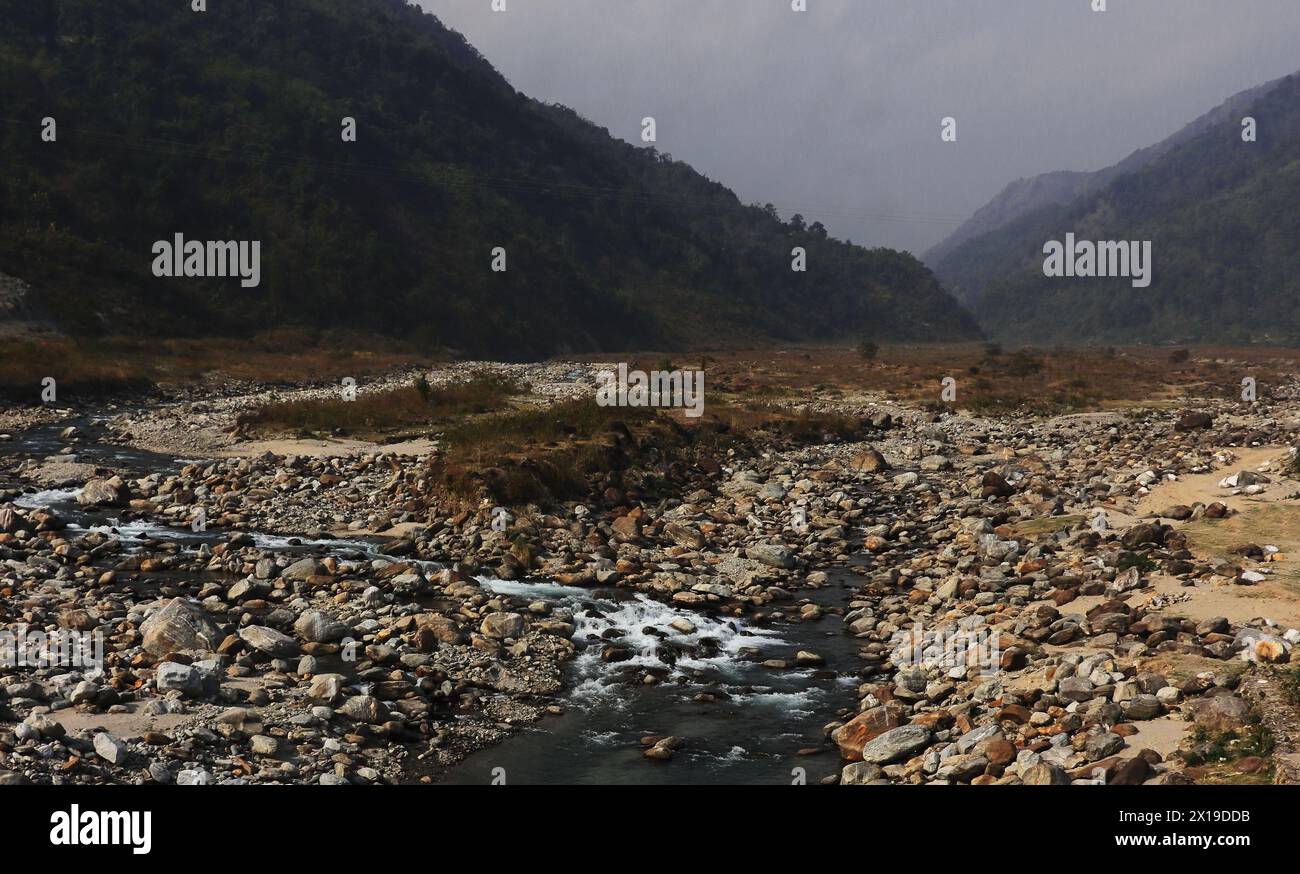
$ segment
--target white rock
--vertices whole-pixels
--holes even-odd
[[[128,753],[126,746],[119,740],[107,732],[100,732],[95,735],[93,745],[96,753],[111,764],[119,765],[126,760]]]

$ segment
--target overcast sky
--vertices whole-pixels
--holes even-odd
[[[1097,170],[1161,139],[1238,91],[1300,70],[1300,0],[1108,0],[1106,13],[1092,12],[1092,0],[807,0],[807,13],[792,12],[790,0],[507,0],[507,12],[491,12],[491,0],[419,0],[420,5],[466,36],[519,90],[539,99],[566,104],[622,139],[639,143],[641,118],[657,119],[658,147],[735,190],[746,202],[775,203],[786,218],[797,211],[853,242],[923,251],[1017,177],[1058,169]],[[939,123],[947,115],[957,119],[957,143],[942,143]]]

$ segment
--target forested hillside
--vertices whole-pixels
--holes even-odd
[[[155,0],[0,0],[0,149],[0,271],[29,283],[61,328],[75,333],[244,334],[274,325],[296,324],[382,332],[478,355],[529,356],[561,351],[874,336],[880,339],[945,340],[975,336],[974,324],[920,261],[905,253],[847,245],[799,218],[783,223],[773,208],[745,205],[730,190],[666,155],[615,139],[568,108],[542,104],[515,91],[462,37],[402,0],[221,0],[203,13]],[[192,240],[261,240],[261,285],[247,290],[231,279],[155,278],[150,246],[179,232]],[[808,248],[808,272],[790,270],[794,246]],[[357,142],[341,141],[342,118],[356,118]],[[56,119],[57,141],[41,140],[44,117]],[[507,271],[490,270],[497,246],[506,250]]]
[[[1029,217],[1033,225],[1056,213],[1057,207],[1065,207],[1101,190],[1123,176],[1139,171],[1215,126],[1238,123],[1254,102],[1283,81],[1275,80],[1238,93],[1160,142],[1138,150],[1116,164],[1092,172],[1056,171],[1013,181],[947,238],[925,253],[924,258],[956,298],[969,306],[977,304],[986,286],[1015,262],[1019,230],[1014,226],[1020,219]]]
[[[1300,343],[1300,132],[1300,75],[1286,78],[1234,113],[1133,172],[1119,176],[1097,192],[1064,204],[1041,209],[965,245],[963,275],[983,288],[973,308],[986,334],[1003,339],[1030,342],[1273,342]],[[1128,278],[1045,278],[1043,244],[1073,232],[1079,240],[1152,241],[1153,279],[1149,288],[1134,288]],[[1243,142],[1242,117],[1255,118],[1258,141]]]

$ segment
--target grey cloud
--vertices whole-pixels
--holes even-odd
[[[539,99],[563,103],[629,141],[637,141],[641,117],[656,116],[660,148],[734,189],[745,201],[776,203],[786,217],[797,211],[855,242],[924,251],[1013,179],[1051,170],[1100,168],[1168,135],[1235,92],[1296,70],[1300,7],[1296,0],[1109,0],[1107,13],[1092,13],[1090,0],[808,0],[808,13],[791,13],[789,0],[508,0],[508,12],[492,13],[490,0],[420,0],[420,5],[466,36],[517,88]],[[945,115],[958,119],[958,143],[940,143],[938,126]]]

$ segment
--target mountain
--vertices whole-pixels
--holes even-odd
[[[1296,247],[1300,231],[1300,74],[1283,79],[1132,172],[1120,174],[1096,191],[1061,204],[1042,207],[959,247],[939,269],[967,292],[979,290],[974,309],[986,334],[999,340],[1038,343],[1300,343],[1300,261]],[[1086,241],[1151,241],[1154,274],[1149,288],[1134,287],[1129,278],[1050,278],[1044,275],[1044,244],[1064,240],[1069,232]],[[1257,119],[1257,142],[1242,141],[1242,117]]]
[[[1279,79],[1240,92],[1159,143],[1136,151],[1118,163],[1098,171],[1056,171],[1013,181],[988,203],[978,210],[950,236],[927,251],[923,257],[958,299],[969,305],[977,303],[985,285],[996,276],[996,271],[981,269],[995,258],[1004,238],[982,239],[1023,217],[1056,206],[1062,206],[1101,190],[1122,176],[1138,171],[1211,128],[1231,122],[1239,123],[1247,107],[1284,80]]]
[[[619,141],[569,108],[541,103],[516,91],[464,38],[403,0],[221,0],[202,12],[154,0],[0,0],[0,102],[6,107],[0,133],[0,272],[27,283],[59,326],[75,334],[246,334],[269,326],[300,325],[386,333],[468,353],[520,358],[561,352],[873,336],[903,341],[964,339],[976,336],[974,322],[912,255],[831,240],[819,223],[780,220],[774,208],[744,205],[733,192],[665,154]],[[186,240],[260,242],[260,285],[246,288],[232,278],[154,277],[154,244],[179,234]],[[807,272],[790,270],[795,246],[807,249]],[[356,119],[356,142],[341,139],[343,118]],[[45,116],[57,123],[54,143],[40,137]],[[492,271],[496,247],[505,249],[505,272]]]

